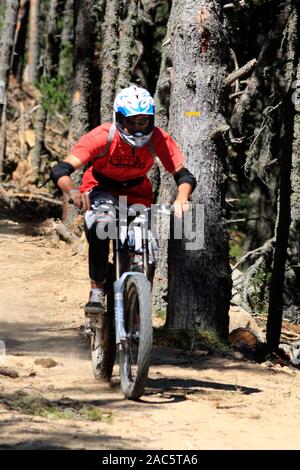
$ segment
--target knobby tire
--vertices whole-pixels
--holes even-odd
[[[112,375],[113,368],[115,361],[116,350],[115,339],[114,316],[114,303],[113,280],[113,270],[111,265],[109,265],[108,270],[106,293],[106,309],[105,313],[101,318],[101,328],[94,328],[94,335],[91,339],[91,348],[92,364],[94,376],[97,380],[102,380],[109,381]]]
[[[127,335],[127,339],[119,353],[119,358],[121,385],[125,397],[133,400],[137,399],[144,393],[145,385],[148,375],[151,356],[153,332],[152,323],[151,290],[151,283],[143,276],[131,275],[126,279],[124,289],[124,310],[125,330]]]

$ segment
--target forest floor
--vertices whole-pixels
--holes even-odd
[[[33,225],[3,219],[0,223],[0,297],[0,339],[6,343],[6,358],[0,367],[11,372],[11,376],[0,375],[0,449],[153,449],[188,450],[199,449],[300,449],[300,370],[292,367],[272,367],[248,361],[193,353],[173,348],[154,345],[151,369],[145,394],[139,402],[125,401],[120,390],[117,365],[110,385],[96,381],[93,377],[87,341],[78,333],[83,324],[83,306],[87,298],[89,289],[85,253],[74,255],[70,246],[41,234],[32,235]]]

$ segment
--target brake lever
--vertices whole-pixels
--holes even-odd
[[[68,200],[69,204],[76,206],[75,205],[74,200],[71,198]],[[83,208],[77,208],[80,213],[84,212],[83,211]]]

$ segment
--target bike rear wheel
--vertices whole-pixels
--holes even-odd
[[[114,304],[113,281],[112,267],[109,264],[108,273],[108,277],[106,289],[106,309],[105,314],[95,320],[92,328],[93,334],[91,338],[91,353],[92,365],[94,376],[97,380],[104,380],[109,381],[112,375],[113,368],[115,361],[116,352],[114,320]]]
[[[125,282],[124,289],[124,319],[126,335],[126,341],[122,343],[122,348],[119,354],[119,358],[121,385],[125,397],[131,399],[138,399],[144,392],[145,385],[148,375],[151,356],[152,342],[153,333],[152,322],[151,293],[151,284],[143,275],[129,275]]]

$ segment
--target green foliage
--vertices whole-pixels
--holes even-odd
[[[166,311],[162,310],[156,310],[154,314],[154,317],[156,317],[160,319],[165,321],[166,317]]]
[[[84,407],[81,412],[81,415],[86,419],[90,421],[99,421],[106,422],[111,424],[112,422],[112,418],[113,416],[111,411],[104,411],[96,407],[90,407]]]
[[[230,257],[233,258],[238,258],[244,255],[244,251],[243,246],[246,239],[246,235],[243,233],[237,230],[231,230],[229,231],[230,237],[229,247],[230,251]]]
[[[71,42],[63,42],[61,45],[60,55],[59,59],[60,63],[59,69],[61,74],[63,74],[64,79],[65,83],[69,83],[72,79],[73,69],[73,46]]]
[[[72,407],[71,405],[66,406],[62,403],[56,402],[51,402],[43,398],[32,396],[24,396],[15,400],[11,399],[8,403],[9,408],[29,415],[42,416],[46,418],[54,420],[65,419],[83,419],[91,421],[100,421],[110,423],[112,423],[113,415],[111,411],[107,410],[101,410],[100,408],[93,406],[85,406],[81,407],[77,405]]]
[[[202,330],[198,332],[197,341],[203,346],[209,349],[212,353],[217,354],[224,355],[222,354],[227,354],[230,348],[228,346],[225,342],[225,341],[221,339],[217,332],[218,331],[208,329],[206,330]]]
[[[166,35],[167,27],[167,19],[169,15],[169,8],[168,1],[162,1],[158,6],[156,12],[155,19],[155,23],[156,27],[155,28],[153,38],[154,36],[153,51],[154,57],[159,64],[161,59],[161,44]]]
[[[41,103],[44,108],[50,116],[56,112],[63,112],[66,120],[68,121],[69,112],[70,106],[70,93],[67,89],[65,81],[63,77],[58,75],[58,76],[48,80],[45,76],[42,76],[37,84],[37,88],[38,88],[42,96]]]
[[[202,330],[174,329],[160,328],[154,330],[154,342],[156,345],[160,345],[192,351],[197,350],[204,350],[211,354],[217,354],[222,355],[228,353],[229,349],[225,342],[221,339],[216,331],[212,330]]]
[[[260,270],[253,276],[252,281],[252,287],[253,291],[251,294],[251,303],[252,307],[257,313],[264,314],[268,312],[269,298],[269,289],[272,273],[265,270]]]

